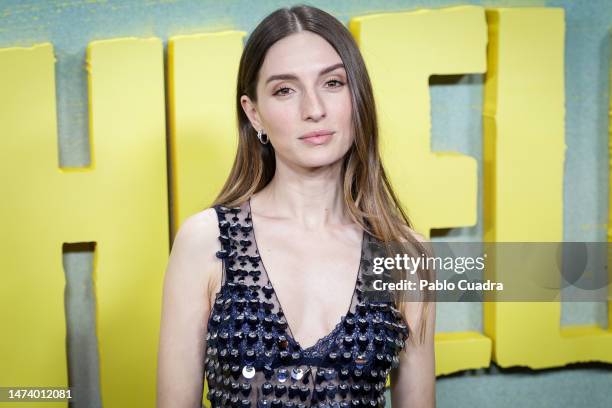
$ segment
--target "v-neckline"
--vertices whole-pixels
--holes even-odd
[[[272,281],[270,277],[263,258],[257,241],[255,223],[253,219],[251,207],[251,198],[247,199],[248,212],[248,216],[251,222],[253,239],[256,249],[260,259],[260,265],[271,287],[271,291],[274,295],[278,304],[278,310],[285,319],[287,323],[287,327],[284,331],[288,340],[293,343],[301,351],[305,354],[308,354],[312,351],[316,351],[319,345],[334,335],[348,317],[356,294],[365,251],[364,250],[366,238],[365,230],[363,230],[360,251],[360,255],[353,291],[350,297],[347,312],[342,315],[332,331],[320,338],[312,345],[304,348],[294,336],[290,324],[283,308],[279,297]]]

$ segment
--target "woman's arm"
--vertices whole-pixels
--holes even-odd
[[[157,369],[157,408],[200,408],[202,399],[207,323],[210,311],[209,299],[211,284],[221,273],[221,262],[215,255],[219,245],[217,240],[218,230],[216,214],[214,209],[208,209],[186,219],[179,229],[173,243],[165,275],[164,282]]]
[[[407,341],[406,348],[400,355],[400,363],[398,367],[391,370],[391,392],[393,408],[430,408],[435,407],[435,362],[434,341],[435,319],[435,302],[431,302],[427,315],[427,325],[425,342],[418,344],[414,337],[418,336],[418,310],[423,304],[414,302],[410,303],[406,302],[404,306],[404,315],[411,329],[410,337]]]
[[[436,380],[435,371],[435,356],[434,343],[436,303],[431,302],[426,313],[426,329],[424,342],[420,342],[417,338],[421,329],[420,324],[420,314],[424,304],[420,302],[406,302],[400,305],[400,310],[409,326],[410,334],[404,350],[400,354],[400,365],[390,371],[392,408],[430,408],[435,407],[435,384]],[[426,244],[424,237],[413,232],[419,241]]]

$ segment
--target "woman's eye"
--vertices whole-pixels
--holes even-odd
[[[344,83],[338,80],[334,79],[331,80],[327,81],[327,84],[331,84],[329,83],[335,84],[335,85],[331,87],[339,87],[343,85],[344,85]]]
[[[272,94],[275,96],[283,96],[288,95],[291,93],[292,89],[287,87],[281,87]],[[333,79],[326,82],[326,85],[331,85],[327,87],[336,88],[343,86],[344,82],[341,81],[336,79]]]
[[[290,91],[290,88],[286,87],[281,87],[283,88],[279,88],[273,95],[286,95],[290,92],[287,91]]]

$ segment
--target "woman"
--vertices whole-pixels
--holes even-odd
[[[188,218],[179,230],[174,241],[165,280],[158,369],[158,407],[199,407],[202,395],[202,377],[206,377],[211,406],[280,407],[334,406],[338,407],[385,406],[384,385],[390,374],[392,407],[431,407],[435,405],[434,347],[435,306],[432,301],[395,303],[366,302],[365,293],[366,270],[372,255],[371,242],[409,241],[422,249],[423,238],[409,228],[410,224],[389,185],[379,158],[376,115],[371,85],[362,57],[348,30],[331,15],[310,6],[279,9],[264,19],[249,37],[240,62],[237,91],[239,146],[231,174],[212,207]]]

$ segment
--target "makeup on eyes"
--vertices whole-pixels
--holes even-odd
[[[330,88],[339,88],[345,85],[347,83],[346,82],[342,77],[338,76],[339,77],[333,77],[328,79],[323,83],[328,84],[330,81],[338,84]],[[273,88],[272,95],[275,96],[281,96],[288,95],[288,93],[285,93],[279,92],[284,90],[285,89],[291,89],[290,87],[285,84],[281,84],[280,86],[277,86]]]

